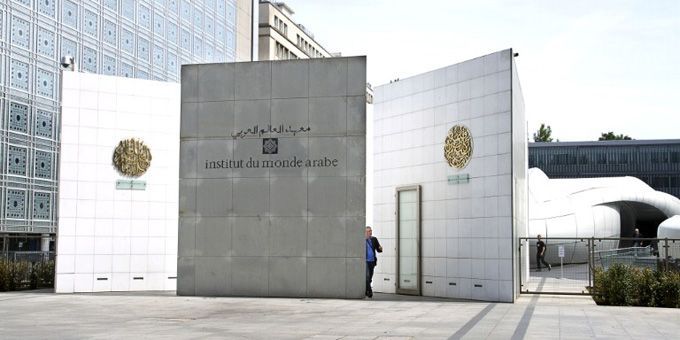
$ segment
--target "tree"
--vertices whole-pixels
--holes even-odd
[[[613,140],[632,140],[632,138],[626,135],[620,134],[616,135],[615,133],[611,131],[606,133],[602,133],[598,140],[600,141]]]
[[[534,143],[535,142],[553,142],[551,126],[550,128],[549,124],[547,127],[543,122],[538,130],[538,131],[533,134]]]

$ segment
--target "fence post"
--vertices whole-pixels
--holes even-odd
[[[664,269],[665,271],[668,270],[668,266],[669,252],[668,237],[664,238]]]
[[[592,287],[595,287],[595,276],[593,272],[595,269],[595,238],[594,236],[589,239],[590,244],[588,247],[588,254],[590,259],[588,262],[588,284],[590,284],[591,290],[592,293]]]
[[[591,275],[592,269],[591,246],[591,239],[587,239],[587,243],[588,261],[588,285],[591,292],[592,290],[592,280],[591,282],[592,277]]]
[[[520,294],[523,290],[523,279],[522,264],[523,260],[522,253],[522,246],[523,248],[522,238],[519,238],[518,256],[519,264],[518,266],[519,270],[519,282]]]

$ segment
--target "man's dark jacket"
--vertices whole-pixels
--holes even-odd
[[[377,261],[376,250],[378,253],[382,253],[382,248],[377,238],[373,236],[371,236],[371,242],[373,251],[374,259],[375,257],[375,262],[377,265]]]

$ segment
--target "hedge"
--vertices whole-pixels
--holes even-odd
[[[33,263],[25,261],[11,261],[4,259],[0,259],[0,292],[28,289],[45,288],[50,288],[54,286],[54,260]]]
[[[607,270],[595,269],[594,276],[593,298],[598,305],[635,306],[664,307],[676,308],[680,307],[680,272],[672,270],[654,270],[647,268],[641,268],[620,264],[614,264]]]

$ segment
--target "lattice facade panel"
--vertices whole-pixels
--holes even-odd
[[[9,145],[7,153],[7,173],[12,175],[27,176],[27,148],[13,145]]]
[[[35,150],[34,164],[34,176],[38,178],[46,179],[50,179],[53,175],[52,168],[52,163],[53,161],[51,152]]]
[[[33,219],[42,220],[49,220],[51,217],[52,205],[51,198],[51,194],[48,192],[33,192],[33,213],[32,215]]]
[[[5,218],[10,219],[24,219],[26,210],[26,191],[18,189],[6,189],[5,210]]]
[[[11,102],[9,105],[9,129],[15,131],[24,133],[28,133],[28,117],[29,107],[23,104]]]
[[[200,1],[170,0],[12,0],[0,2],[0,93],[0,107],[2,118],[0,129],[0,202],[0,231],[38,231],[37,226],[48,227],[52,232],[56,226],[57,163],[58,159],[60,58],[67,55],[73,57],[78,71],[179,82],[181,63],[234,61],[235,49],[235,0],[206,0]]]

